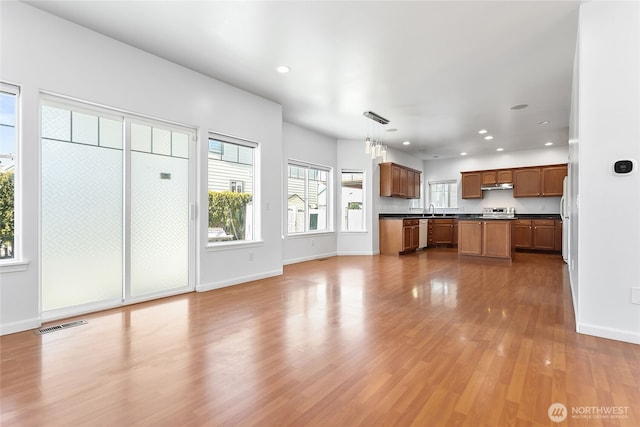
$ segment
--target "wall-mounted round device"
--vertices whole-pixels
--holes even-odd
[[[629,159],[625,160],[621,160],[615,161],[614,165],[613,166],[613,170],[615,174],[622,174],[622,175],[631,173],[635,168],[634,169],[635,160],[632,160]]]

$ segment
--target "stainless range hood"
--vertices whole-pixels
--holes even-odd
[[[481,186],[481,190],[506,190],[513,189],[513,184],[511,183],[504,183],[500,184],[486,184]]]

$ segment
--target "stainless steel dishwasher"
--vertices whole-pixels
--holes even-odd
[[[428,243],[428,220],[426,219],[420,219],[419,222],[419,248],[423,248],[427,247]]]

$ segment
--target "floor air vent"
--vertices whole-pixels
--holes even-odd
[[[61,324],[39,329],[34,331],[35,334],[40,335],[45,334],[64,329],[66,329],[82,325],[87,324],[87,322],[83,320],[78,320],[80,321],[75,321]]]

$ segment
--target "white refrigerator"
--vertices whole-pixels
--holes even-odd
[[[567,201],[568,197],[569,197],[567,189],[568,189],[568,177],[565,177],[563,181],[563,194],[561,198],[560,207],[560,212],[562,223],[562,256],[565,263],[568,263],[569,251],[569,235],[570,231],[568,202]]]

